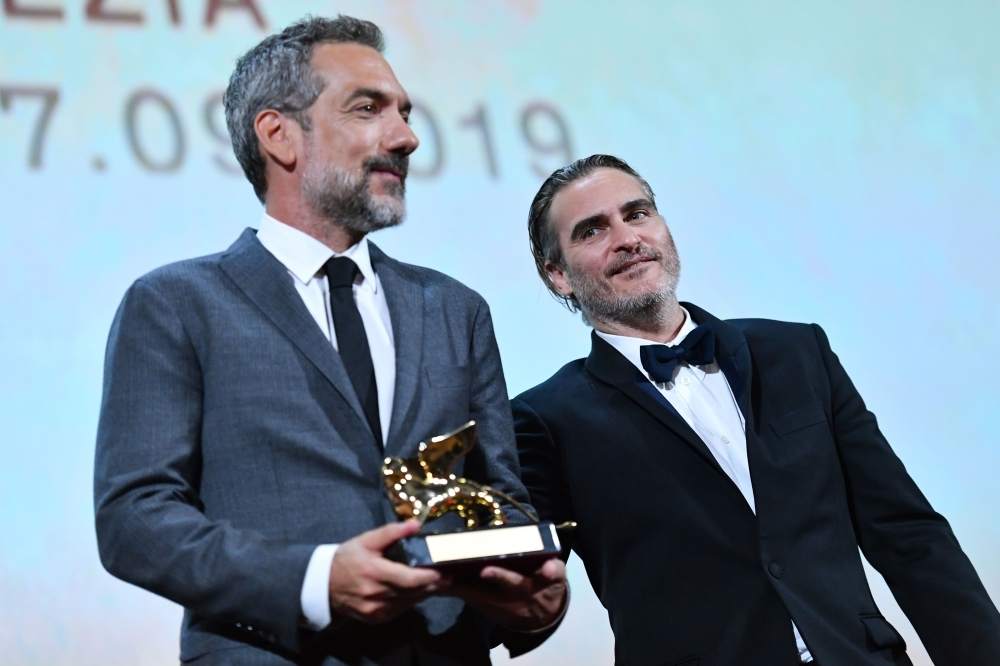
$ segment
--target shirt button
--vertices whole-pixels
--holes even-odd
[[[680,381],[681,381],[682,384],[686,386],[689,385],[690,381],[691,380],[687,377],[682,377]]]
[[[782,576],[782,569],[778,563],[771,563],[768,568],[769,573],[776,579],[780,579]]]
[[[730,441],[727,436],[722,436],[721,440],[724,444],[728,445],[730,442]]]

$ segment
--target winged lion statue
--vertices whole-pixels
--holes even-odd
[[[473,449],[477,441],[476,426],[473,420],[450,433],[431,438],[429,442],[420,442],[416,456],[410,458],[386,457],[383,467],[385,487],[395,511],[401,519],[417,519],[422,524],[454,510],[464,521],[468,529],[479,527],[478,509],[489,515],[489,526],[504,526],[507,522],[497,497],[509,503],[538,524],[538,518],[520,503],[501,491],[465,478],[456,477],[451,471],[456,461]]]

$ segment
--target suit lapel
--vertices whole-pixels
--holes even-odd
[[[767,459],[762,453],[763,444],[757,435],[754,400],[754,396],[760,393],[752,388],[755,378],[753,359],[749,345],[741,330],[732,324],[718,319],[698,307],[688,303],[683,303],[697,324],[710,322],[716,334],[716,352],[717,360],[729,383],[738,406],[744,416],[747,455],[752,483],[755,488],[755,501],[758,513],[761,509],[763,495],[759,492],[761,475],[766,475]]]
[[[369,428],[368,423],[339,355],[318,327],[299,296],[285,267],[261,245],[252,229],[247,229],[220,260],[221,268],[245,295],[317,368],[351,406],[365,428]]]
[[[407,444],[405,437],[408,433],[403,431],[406,421],[406,416],[413,404],[420,381],[423,362],[423,342],[424,292],[423,285],[404,273],[404,267],[398,262],[388,257],[374,244],[368,243],[373,266],[384,291],[391,321],[396,360],[396,378],[390,427],[385,449],[387,455],[395,455]]]
[[[747,433],[755,432],[754,417],[751,398],[751,389],[753,379],[751,354],[745,337],[737,327],[713,316],[695,305],[688,303],[681,303],[689,311],[695,324],[710,323],[716,336],[716,359],[729,384],[745,422]]]
[[[677,413],[668,402],[635,366],[596,333],[592,333],[592,351],[585,364],[586,370],[602,381],[622,391],[625,395],[669,429],[694,450],[709,464],[727,479],[729,479],[703,441]]]

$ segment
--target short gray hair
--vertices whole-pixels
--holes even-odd
[[[648,182],[624,161],[611,155],[597,154],[578,160],[553,172],[544,182],[533,200],[529,209],[528,226],[530,248],[535,261],[537,272],[552,295],[570,310],[576,313],[581,308],[575,296],[565,296],[559,293],[545,268],[547,261],[562,268],[564,264],[563,253],[556,234],[552,227],[549,215],[552,202],[557,193],[573,182],[588,176],[600,168],[612,168],[629,174],[638,181],[651,202],[655,205],[655,196]]]
[[[384,40],[381,30],[373,23],[340,14],[335,20],[308,16],[287,27],[280,33],[267,37],[238,60],[223,98],[227,125],[235,155],[258,198],[263,204],[267,190],[265,163],[259,147],[254,125],[256,116],[264,109],[273,109],[294,119],[307,133],[311,128],[306,111],[316,100],[326,84],[313,70],[310,62],[315,46],[326,43],[358,43],[384,53]]]

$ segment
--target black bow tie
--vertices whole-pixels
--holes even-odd
[[[679,343],[673,346],[659,345],[645,345],[640,347],[640,358],[643,367],[654,381],[662,383],[672,382],[674,373],[679,363],[683,361],[691,365],[707,365],[715,360],[715,343],[714,332],[709,324],[705,323],[696,327]]]

